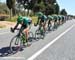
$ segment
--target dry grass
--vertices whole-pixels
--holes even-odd
[[[15,26],[17,18],[17,16],[15,16],[11,18],[11,21],[10,18],[8,18],[4,21],[0,21],[0,28],[7,28]],[[37,19],[37,17],[36,16],[32,16],[34,17],[30,17],[32,18],[32,22],[33,24],[36,23]]]
[[[16,24],[14,22],[2,21],[0,21],[0,28],[7,28],[12,27]]]

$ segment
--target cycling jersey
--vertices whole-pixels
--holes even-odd
[[[48,19],[51,20],[53,20],[53,17],[49,15],[48,14]]]
[[[46,15],[42,15],[44,16],[38,17],[42,23],[43,22],[47,20],[47,19]]]
[[[58,16],[59,19],[57,20],[61,20],[62,19],[61,15],[58,15]]]
[[[43,13],[42,12],[38,12],[37,15],[39,17],[43,16]]]
[[[45,15],[44,14],[41,18],[41,20],[45,20],[46,21],[47,20],[47,16]]]
[[[56,20],[58,19],[58,16],[55,15],[53,16],[55,21]]]
[[[63,16],[62,19],[65,20],[65,16]]]
[[[28,17],[18,17],[17,22],[18,24],[22,24],[20,23],[24,22],[22,23],[27,25],[28,23],[31,24],[32,20],[32,19]]]
[[[23,25],[28,25],[28,20],[30,20],[26,17],[23,17]]]

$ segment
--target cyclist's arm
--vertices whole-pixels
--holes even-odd
[[[19,23],[17,23],[14,28],[14,30],[18,27]]]

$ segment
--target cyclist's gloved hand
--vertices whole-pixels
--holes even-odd
[[[11,28],[11,32],[14,33],[14,28]]]

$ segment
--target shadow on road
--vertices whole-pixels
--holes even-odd
[[[24,48],[31,46],[31,44],[26,45],[28,46],[24,46],[17,51],[17,48],[19,47],[12,47],[13,51],[11,53],[10,48],[11,47],[2,47],[0,50],[0,57],[5,57],[13,55],[19,52],[21,52],[25,49]]]
[[[4,47],[0,49],[0,57],[4,57],[10,55],[11,55],[10,50],[10,48],[8,47]]]
[[[12,47],[12,48],[15,53],[13,53],[10,51],[10,47],[9,46],[0,48],[0,57],[5,57],[13,55],[24,50],[24,48],[32,46],[31,45],[30,43],[28,46],[24,46],[22,50],[21,48],[20,50],[16,52],[16,47]],[[38,37],[36,41],[35,38],[31,38],[30,37],[29,42],[35,42],[39,41],[40,37],[39,39]]]
[[[0,49],[0,57],[4,57],[16,54],[18,52],[14,53],[11,53],[10,51],[10,47],[4,47]],[[23,49],[19,50],[22,51],[23,51]]]

